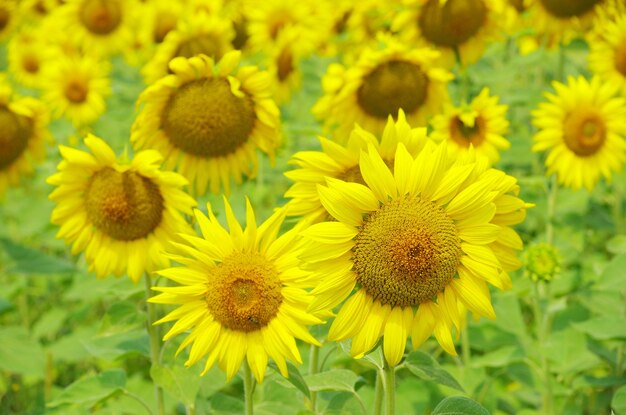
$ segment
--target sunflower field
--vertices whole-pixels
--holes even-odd
[[[626,171],[626,0],[264,0],[0,0],[0,414],[207,415],[413,415],[626,415]]]

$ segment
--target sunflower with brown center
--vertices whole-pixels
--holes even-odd
[[[42,32],[36,27],[28,25],[21,28],[11,39],[8,44],[8,59],[9,69],[13,77],[22,85],[32,88],[39,88],[42,83],[42,75],[44,67],[57,58],[53,47],[45,42]]]
[[[602,81],[595,76],[590,82],[581,76],[577,78],[569,77],[567,84],[552,82],[557,94],[546,93],[549,102],[541,103],[537,109],[532,112],[534,125],[540,130],[533,137],[534,144],[532,150],[536,152],[549,151],[545,161],[548,175],[556,173],[559,183],[576,190],[584,186],[590,192],[602,176],[609,181],[613,172],[619,172],[626,158],[626,100],[621,97],[616,97],[617,91],[616,85]]]
[[[311,45],[307,46],[303,41],[301,31],[296,28],[290,28],[282,31],[278,36],[276,42],[271,48],[266,58],[266,64],[272,83],[271,88],[273,97],[277,104],[283,104],[289,100],[293,92],[300,88],[302,81],[302,76],[300,68],[300,62],[302,58],[310,54],[312,51]]]
[[[286,206],[287,215],[303,216],[312,221],[328,220],[330,216],[320,201],[317,186],[325,184],[328,177],[356,183],[365,184],[359,168],[359,155],[361,150],[367,151],[369,144],[374,146],[388,166],[393,166],[396,152],[399,143],[403,144],[411,155],[417,155],[426,143],[427,139],[425,128],[411,128],[407,122],[404,112],[400,111],[398,115],[398,121],[391,127],[385,129],[380,139],[356,125],[346,145],[341,145],[323,137],[319,137],[322,151],[301,151],[294,154],[289,163],[298,167],[285,173],[288,178],[295,182],[285,193],[285,197],[291,199]]]
[[[170,241],[179,241],[179,233],[193,232],[181,214],[191,214],[196,202],[180,188],[188,183],[183,177],[175,173],[160,170],[162,158],[155,150],[138,151],[129,163],[119,162],[112,150],[102,139],[89,135],[84,141],[91,152],[86,152],[64,146],[59,146],[63,161],[59,165],[59,171],[48,178],[48,183],[56,187],[48,197],[58,204],[52,213],[51,222],[60,226],[57,236],[72,245],[72,254],[84,252],[90,271],[94,271],[99,279],[112,274],[118,276],[126,274],[136,283],[144,272],[149,272],[169,266],[169,260],[161,253]]]
[[[389,37],[384,37],[387,46],[380,50],[371,48],[365,50],[357,62],[347,68],[337,64],[331,65],[323,79],[324,94],[312,109],[316,116],[324,121],[327,130],[337,129],[334,134],[335,141],[346,142],[355,123],[376,135],[382,133],[389,116],[396,117],[401,108],[404,112],[410,124],[418,126],[425,126],[428,118],[439,110],[448,97],[446,86],[452,75],[444,69],[434,66],[434,62],[439,56],[438,52],[430,49],[412,49],[393,40]]]
[[[216,66],[213,59],[203,55],[191,58],[176,58],[170,63],[171,75],[166,76],[144,91],[138,101],[145,104],[132,129],[131,140],[136,148],[154,148],[164,155],[168,168],[175,168],[189,180],[197,194],[204,194],[208,185],[212,193],[218,193],[222,186],[228,192],[231,178],[240,184],[243,176],[254,177],[258,163],[256,148],[260,149],[272,158],[280,141],[279,126],[279,110],[269,96],[269,75],[252,66],[242,67],[234,74],[240,58],[240,51],[233,51],[226,54]]]
[[[509,123],[506,118],[507,106],[498,104],[499,97],[489,95],[489,88],[484,88],[469,104],[465,104],[460,107],[448,105],[443,113],[434,117],[431,122],[433,127],[432,138],[438,141],[448,141],[448,149],[454,153],[463,153],[469,151],[470,146],[479,154],[488,158],[490,165],[494,164],[500,159],[499,151],[510,148],[510,142],[503,136],[508,131]]]
[[[516,196],[519,190],[515,179],[500,171],[488,168],[472,152],[460,157],[450,157],[445,143],[437,145],[431,141],[413,158],[402,143],[398,144],[393,167],[389,167],[373,146],[360,154],[359,168],[365,185],[328,178],[325,186],[318,185],[320,201],[335,220],[315,224],[302,232],[310,242],[302,257],[308,264],[306,269],[325,277],[311,292],[316,296],[310,309],[314,313],[342,304],[329,332],[329,340],[339,341],[352,339],[351,354],[358,358],[370,351],[382,335],[385,358],[390,366],[396,366],[403,357],[407,338],[411,337],[415,349],[433,333],[441,346],[450,354],[456,354],[451,333],[453,327],[460,331],[463,319],[459,312],[459,303],[477,315],[495,319],[487,282],[504,290],[512,285],[507,272],[520,266],[514,251],[522,248],[522,242],[510,226],[522,221],[528,206]],[[387,129],[395,128],[391,121]]]
[[[33,163],[41,161],[45,155],[45,142],[49,135],[47,128],[48,120],[48,113],[45,105],[38,100],[28,97],[22,98],[15,96],[3,76],[0,76],[0,199],[4,194],[7,187],[17,185],[22,177],[33,172]]]
[[[111,91],[109,75],[110,69],[109,62],[87,56],[75,56],[61,55],[56,57],[55,61],[50,63],[43,74],[42,80],[43,98],[48,103],[52,110],[53,116],[57,118],[64,117],[71,121],[77,128],[89,125],[96,121],[106,110],[105,100]]]
[[[299,242],[298,228],[277,237],[285,216],[283,210],[279,210],[258,227],[252,207],[247,200],[245,231],[239,224],[229,203],[224,198],[228,231],[221,225],[208,205],[209,218],[197,209],[194,213],[203,236],[183,236],[187,244],[173,244],[174,252],[169,256],[184,266],[161,270],[159,274],[179,284],[174,287],[154,287],[160,294],[148,300],[154,303],[180,305],[157,323],[178,320],[165,336],[164,341],[183,332],[190,331],[177,352],[191,345],[187,367],[207,356],[203,375],[217,362],[229,380],[234,376],[245,358],[258,382],[263,381],[269,357],[275,362],[283,376],[288,376],[287,360],[302,363],[295,339],[318,345],[317,340],[307,332],[306,325],[322,323],[318,318],[307,312],[312,298],[305,290],[315,282],[311,274],[300,269],[298,259],[302,246]]]
[[[452,67],[458,57],[463,65],[472,64],[480,58],[486,45],[491,41],[497,38],[502,27],[502,13],[504,9],[498,0],[412,0],[404,11],[398,13],[392,24],[392,29],[400,34],[403,40],[442,51],[441,64],[447,67]]]
[[[200,12],[192,14],[188,12],[181,17],[175,29],[169,31],[157,47],[153,57],[142,69],[145,83],[149,85],[171,72],[168,66],[170,61],[177,57],[190,58],[202,54],[207,56],[217,61],[226,53],[232,49],[231,42],[234,36],[234,30],[230,21],[217,15]]]
[[[619,87],[623,96],[626,96],[626,6],[624,6],[624,12],[612,16],[608,15],[601,18],[597,21],[597,29],[593,31],[589,39],[590,52],[588,56],[589,68],[596,75],[602,79]]]

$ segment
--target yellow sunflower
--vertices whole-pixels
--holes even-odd
[[[55,117],[67,117],[77,128],[91,124],[103,114],[106,108],[105,99],[111,92],[109,76],[110,66],[108,62],[86,56],[62,56],[51,62],[42,80],[43,99],[49,103]]]
[[[448,149],[454,153],[468,152],[471,143],[476,153],[487,157],[491,165],[495,164],[500,158],[499,151],[510,148],[510,143],[503,135],[507,133],[509,124],[506,118],[507,106],[498,104],[499,97],[489,95],[489,89],[485,88],[468,104],[463,104],[460,108],[449,105],[443,113],[434,117],[431,122],[433,129],[431,137],[438,141],[448,141]]]
[[[411,0],[408,7],[394,18],[392,29],[400,34],[403,40],[437,49],[442,52],[441,64],[447,67],[452,67],[457,59],[457,53],[463,65],[470,65],[480,58],[486,45],[491,41],[497,38],[501,29],[501,19],[503,8],[500,0]]]
[[[132,128],[131,140],[136,148],[155,148],[164,155],[168,168],[174,168],[187,177],[198,194],[203,194],[209,184],[211,192],[218,193],[221,185],[228,193],[232,177],[236,183],[241,183],[243,174],[254,178],[258,163],[256,148],[260,149],[273,160],[275,150],[280,142],[280,117],[278,108],[269,96],[270,83],[268,74],[253,66],[242,67],[234,74],[240,59],[240,51],[230,51],[216,64],[212,59],[204,55],[191,58],[175,58],[170,64],[172,74],[163,78],[145,90],[138,100],[145,105]]]
[[[590,51],[588,58],[590,70],[602,79],[619,87],[623,96],[626,96],[626,13],[616,16],[614,20],[606,18],[600,19],[597,23],[598,27],[601,27],[596,36],[592,36],[589,41]]]
[[[27,87],[34,88],[39,88],[42,84],[42,78],[43,68],[48,65],[57,58],[57,48],[45,42],[42,32],[36,28],[31,26],[23,26],[11,39],[8,44],[8,63],[10,72],[17,82]]]
[[[393,124],[393,128],[386,128],[379,142],[378,138],[356,125],[346,145],[344,146],[319,136],[322,151],[301,151],[293,155],[290,163],[298,168],[287,172],[284,175],[296,182],[285,192],[285,197],[291,198],[286,207],[288,215],[305,216],[313,222],[329,219],[329,215],[321,203],[317,187],[326,183],[326,178],[340,179],[349,182],[364,184],[359,168],[359,155],[362,150],[366,151],[369,145],[373,145],[388,166],[393,166],[398,143],[402,143],[411,155],[417,155],[426,143],[427,139],[425,128],[411,128],[407,122],[404,113],[400,110],[397,123]]]
[[[298,363],[302,362],[295,339],[299,339],[315,345],[320,345],[305,326],[322,322],[306,311],[312,299],[305,289],[311,287],[311,275],[298,267],[301,248],[297,238],[298,230],[293,229],[277,238],[285,213],[280,209],[258,228],[252,207],[247,200],[245,231],[238,223],[228,202],[224,199],[229,230],[224,229],[208,207],[209,218],[197,209],[195,215],[203,237],[183,235],[188,245],[176,244],[176,253],[168,256],[184,266],[162,270],[159,274],[179,284],[173,287],[154,287],[160,294],[150,299],[153,303],[180,305],[157,323],[178,320],[165,336],[164,340],[186,331],[190,331],[177,352],[192,344],[186,363],[188,367],[208,355],[203,375],[217,362],[229,380],[234,376],[245,357],[258,383],[262,383],[269,357],[275,362],[283,376],[288,376],[287,359]]]
[[[271,88],[273,97],[277,104],[281,104],[287,102],[293,92],[301,86],[301,80],[302,76],[300,68],[300,60],[308,52],[301,47],[299,32],[296,28],[290,28],[282,31],[278,36],[276,42],[271,48],[266,59],[268,71],[272,82]]]
[[[58,166],[59,171],[48,178],[48,183],[56,187],[48,197],[58,204],[52,212],[51,223],[61,226],[56,236],[72,246],[73,255],[84,251],[90,271],[94,271],[99,279],[112,274],[119,276],[126,273],[136,284],[144,273],[169,267],[169,260],[161,253],[170,241],[178,241],[178,233],[193,232],[180,213],[191,214],[196,202],[180,188],[188,183],[183,177],[173,172],[159,170],[163,159],[157,151],[149,150],[136,153],[131,162],[120,162],[111,148],[100,138],[90,135],[84,141],[91,152],[86,152],[61,145],[59,149],[64,160]]]
[[[388,116],[397,116],[399,109],[403,109],[410,124],[421,126],[425,126],[429,117],[438,112],[444,102],[448,102],[447,83],[453,77],[449,72],[433,65],[439,55],[437,51],[425,48],[412,48],[385,37],[386,48],[381,49],[367,48],[362,53],[358,61],[348,68],[335,64],[330,65],[322,81],[325,94],[314,106],[313,111],[318,118],[323,120],[327,129],[337,128],[333,138],[339,142],[345,142],[356,123],[376,135],[382,133]]]
[[[445,142],[437,145],[430,140],[416,157],[412,157],[403,144],[398,144],[394,165],[391,170],[371,144],[367,152],[361,152],[359,166],[365,185],[328,178],[326,186],[319,186],[320,201],[335,220],[312,225],[302,233],[310,242],[302,256],[309,270],[325,277],[312,291],[314,297],[310,312],[332,308],[344,301],[329,331],[328,340],[339,341],[351,339],[351,354],[358,358],[370,351],[382,335],[385,359],[393,367],[402,359],[408,336],[416,348],[433,333],[445,351],[456,355],[451,333],[452,327],[461,330],[460,302],[476,315],[495,318],[487,282],[503,290],[512,284],[506,271],[520,266],[514,251],[522,248],[522,242],[510,226],[523,220],[527,205],[516,196],[519,190],[516,179],[498,170],[491,169],[471,152],[461,157],[450,157]]]
[[[141,70],[146,84],[151,85],[169,73],[168,68],[170,61],[176,57],[182,57],[189,58],[201,54],[206,55],[216,60],[220,59],[224,54],[232,49],[231,41],[234,36],[234,30],[230,21],[215,15],[200,12],[192,15],[186,15],[186,18],[180,21],[176,29],[168,32],[163,41],[159,44],[153,57]]]
[[[17,21],[19,17],[17,13],[15,1],[11,0],[0,0],[0,41],[4,40],[7,37],[11,34],[13,30],[17,25]]]
[[[538,152],[549,150],[546,160],[547,174],[557,173],[558,182],[575,190],[584,187],[591,191],[602,175],[610,181],[612,173],[620,170],[626,158],[626,100],[621,97],[615,97],[617,90],[614,84],[600,81],[598,77],[593,77],[590,82],[582,77],[569,77],[567,84],[552,82],[557,94],[546,93],[549,102],[543,102],[533,113],[533,123],[539,130],[533,138],[534,142],[532,150]]]
[[[56,31],[69,35],[74,42],[83,50],[91,54],[108,55],[122,51],[132,40],[132,33],[134,22],[132,9],[137,6],[136,0],[67,0],[63,6],[57,8],[48,20],[56,27]]]
[[[21,98],[14,96],[11,89],[4,78],[0,74],[0,197],[2,197],[8,186],[18,185],[21,177],[33,172],[33,162],[41,161],[45,154],[45,141],[49,135],[47,130],[48,114],[45,106],[40,101],[29,97]]]

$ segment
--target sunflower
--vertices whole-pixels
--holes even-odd
[[[78,44],[81,50],[94,54],[108,55],[122,51],[132,40],[132,33],[134,21],[131,11],[137,6],[136,0],[67,0],[63,6],[57,8],[48,20],[56,26],[56,31],[71,35],[72,40]]]
[[[374,134],[381,134],[389,115],[397,116],[399,109],[403,109],[409,122],[413,125],[425,126],[428,118],[439,110],[448,97],[446,86],[452,75],[447,71],[433,65],[439,55],[437,51],[425,48],[417,49],[400,44],[389,37],[383,37],[387,47],[383,49],[366,48],[355,65],[345,68],[339,64],[331,64],[323,80],[324,96],[315,104],[313,111],[317,117],[324,120],[327,129],[337,128],[334,138],[339,142],[345,142],[355,123]]]
[[[11,34],[13,30],[17,25],[18,14],[17,14],[15,1],[9,0],[0,0],[0,41],[4,40],[7,37]]]
[[[590,82],[582,77],[569,77],[567,85],[554,81],[553,86],[557,94],[546,93],[549,102],[543,102],[533,113],[533,123],[539,130],[533,138],[534,142],[532,150],[536,152],[551,150],[546,158],[547,174],[557,173],[558,182],[575,190],[584,187],[591,191],[602,175],[610,181],[612,172],[618,172],[626,159],[626,100],[621,97],[615,97],[617,90],[614,84],[600,81],[598,77],[593,77]]]
[[[163,157],[153,149],[137,153],[130,162],[119,162],[111,148],[100,138],[90,135],[84,141],[91,152],[85,152],[61,145],[59,149],[64,160],[58,166],[59,171],[48,178],[48,183],[56,187],[48,197],[58,204],[52,213],[51,222],[60,226],[57,236],[72,245],[72,255],[84,251],[90,271],[94,271],[99,279],[112,274],[120,276],[126,273],[136,284],[144,273],[168,267],[170,261],[161,254],[168,242],[178,240],[177,233],[192,232],[180,213],[191,214],[196,202],[180,188],[188,183],[183,177],[173,172],[159,171]]]
[[[51,63],[42,80],[43,99],[48,102],[53,110],[53,115],[58,118],[63,116],[70,120],[76,127],[88,125],[97,120],[104,112],[106,108],[105,99],[111,92],[109,76],[110,66],[108,62],[86,56],[61,56]]]
[[[498,104],[499,97],[489,95],[489,89],[484,87],[480,94],[469,103],[457,108],[449,104],[444,113],[436,116],[432,120],[433,131],[430,137],[439,141],[448,140],[448,149],[454,153],[467,152],[471,144],[478,154],[486,156],[491,164],[495,164],[500,159],[499,150],[509,149],[510,144],[503,135],[508,131],[509,123],[506,118],[507,106]]]
[[[621,15],[616,16],[614,20],[606,18],[599,20],[597,25],[603,29],[595,36],[591,36],[589,41],[590,51],[588,58],[590,70],[602,79],[619,87],[623,96],[626,96],[626,13]]]
[[[486,45],[491,41],[499,36],[501,15],[503,8],[499,0],[412,0],[409,7],[397,15],[392,24],[392,29],[400,34],[405,41],[428,46],[442,51],[441,64],[447,67],[452,67],[458,57],[463,65],[468,65],[477,61],[481,56]]]
[[[177,252],[169,256],[184,266],[162,270],[159,274],[182,285],[173,287],[154,287],[160,294],[148,300],[153,303],[181,305],[156,323],[178,320],[165,336],[164,340],[186,331],[190,331],[177,352],[192,344],[186,363],[188,367],[208,355],[203,375],[217,362],[229,380],[235,375],[245,357],[258,382],[262,383],[269,357],[275,362],[283,376],[288,376],[286,360],[302,363],[295,338],[317,345],[317,340],[307,332],[306,325],[322,323],[319,319],[306,311],[311,302],[311,295],[304,290],[311,286],[311,275],[298,267],[301,246],[298,242],[298,228],[276,237],[284,218],[284,211],[280,210],[257,228],[253,209],[247,200],[245,231],[238,223],[228,202],[224,199],[229,230],[224,229],[208,207],[209,218],[197,209],[195,213],[203,238],[184,235],[188,245],[176,244]]]
[[[282,31],[278,36],[276,43],[271,47],[270,52],[266,58],[268,70],[272,83],[271,87],[273,96],[278,105],[288,101],[293,91],[300,87],[302,75],[300,68],[300,60],[307,52],[299,41],[300,40],[299,31],[295,28],[290,28]]]
[[[231,41],[234,36],[234,30],[230,21],[226,19],[200,12],[192,15],[188,15],[186,19],[182,19],[176,29],[168,32],[163,41],[159,44],[153,57],[141,70],[146,84],[150,85],[168,74],[168,65],[173,58],[178,57],[189,58],[201,54],[206,55],[218,61],[226,52],[232,49]]]
[[[176,167],[179,172],[187,177],[198,194],[204,194],[209,183],[211,192],[218,193],[221,185],[228,193],[231,177],[238,183],[242,182],[242,173],[251,178],[255,175],[258,161],[255,149],[259,148],[273,160],[275,150],[280,142],[279,125],[279,110],[269,96],[269,76],[252,66],[243,67],[234,73],[240,59],[240,51],[233,51],[226,54],[216,66],[212,59],[204,55],[191,58],[175,58],[170,64],[171,73],[146,89],[139,98],[139,102],[145,104],[132,129],[131,140],[136,148],[154,148],[164,154],[168,168]]]
[[[405,114],[400,110],[397,123],[393,124],[393,128],[386,128],[381,138],[380,143],[377,137],[364,130],[357,125],[350,135],[347,145],[343,146],[323,137],[319,137],[322,151],[302,151],[293,155],[289,163],[299,167],[284,174],[295,182],[285,193],[285,197],[292,199],[286,205],[288,215],[303,216],[310,218],[312,222],[329,219],[329,215],[321,203],[316,186],[325,184],[328,177],[356,183],[364,184],[359,168],[359,154],[361,150],[367,150],[369,144],[373,145],[388,166],[393,166],[396,152],[399,143],[403,144],[411,155],[417,155],[426,143],[427,137],[425,128],[416,128],[412,129],[406,121]]]
[[[15,80],[26,87],[37,88],[41,86],[41,79],[42,69],[46,64],[54,59],[55,55],[51,52],[52,47],[44,42],[41,33],[36,28],[29,26],[25,26],[16,33],[11,39],[8,44],[8,59],[9,69]]]
[[[461,329],[459,302],[476,315],[495,319],[487,282],[503,290],[512,284],[506,272],[520,266],[514,251],[522,248],[522,242],[510,226],[523,220],[527,205],[516,196],[519,190],[515,179],[498,170],[491,169],[471,152],[461,157],[450,157],[445,142],[437,145],[430,140],[416,157],[411,156],[403,144],[398,144],[393,169],[389,168],[373,146],[360,154],[359,166],[365,185],[330,178],[318,190],[321,202],[335,220],[312,225],[302,233],[310,242],[302,256],[310,271],[326,277],[311,291],[314,297],[310,312],[332,308],[344,301],[329,331],[328,340],[339,341],[351,339],[351,354],[358,358],[368,352],[382,335],[384,354],[389,365],[396,366],[403,356],[408,335],[415,349],[433,333],[445,352],[456,354],[451,334],[452,326]],[[387,128],[394,129],[391,120]]]
[[[41,161],[45,154],[45,142],[49,134],[47,130],[48,116],[46,108],[43,103],[31,97],[21,98],[14,96],[11,89],[4,78],[0,75],[0,197],[2,197],[8,186],[18,184],[21,177],[33,172],[33,162]]]

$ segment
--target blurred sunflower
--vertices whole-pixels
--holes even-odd
[[[486,45],[491,41],[499,36],[501,15],[503,8],[500,0],[411,0],[408,7],[395,18],[392,27],[406,41],[433,48],[442,51],[441,64],[447,67],[452,67],[457,57],[457,52],[462,65],[472,64],[480,58]]]
[[[47,130],[48,114],[45,105],[38,100],[29,97],[21,98],[15,96],[4,78],[0,75],[0,199],[8,186],[18,185],[21,177],[33,172],[33,163],[43,160],[45,153],[45,142],[49,134]]]
[[[289,163],[298,167],[285,173],[287,177],[295,182],[285,193],[285,197],[291,198],[286,207],[288,215],[303,216],[314,222],[322,220],[328,220],[329,215],[320,201],[318,193],[318,185],[325,185],[327,177],[356,183],[365,184],[359,168],[359,155],[362,150],[366,151],[369,145],[373,145],[388,166],[393,166],[396,152],[399,143],[403,144],[411,155],[417,155],[427,141],[425,128],[411,128],[407,122],[404,113],[400,110],[397,123],[385,129],[379,143],[378,138],[361,128],[357,125],[350,135],[347,145],[343,146],[325,138],[319,137],[322,151],[301,151],[293,155]]]
[[[540,130],[533,136],[534,144],[531,150],[538,152],[549,150],[546,160],[547,174],[556,173],[559,183],[576,190],[583,187],[591,191],[602,175],[609,181],[612,173],[620,170],[626,158],[626,100],[621,97],[615,97],[617,90],[614,84],[600,81],[596,76],[590,82],[582,77],[569,77],[567,84],[552,82],[557,94],[546,93],[549,102],[543,102],[532,112],[534,125]]]
[[[134,23],[132,17],[132,9],[138,6],[136,0],[67,0],[63,6],[57,8],[48,20],[55,26],[56,30],[71,35],[71,39],[79,45],[80,49],[93,55],[108,55],[122,51],[132,40],[132,32]]]
[[[460,153],[469,151],[470,143],[478,155],[487,156],[491,165],[495,164],[500,158],[499,151],[510,148],[510,144],[503,135],[507,133],[509,124],[506,118],[507,106],[498,104],[499,97],[489,95],[489,89],[484,87],[480,94],[473,99],[469,104],[464,104],[460,107],[448,105],[443,113],[434,117],[431,122],[433,127],[432,138],[438,141],[448,141],[448,150],[454,153]]]
[[[302,233],[310,242],[302,256],[311,272],[326,276],[311,292],[314,296],[310,312],[332,308],[344,301],[329,331],[328,338],[333,341],[352,339],[351,354],[358,359],[373,348],[382,334],[384,355],[389,365],[394,366],[402,360],[408,335],[415,349],[433,333],[445,352],[456,354],[451,333],[453,325],[459,332],[463,320],[459,313],[459,302],[476,315],[495,319],[487,282],[501,289],[510,287],[511,282],[506,270],[520,266],[514,251],[522,248],[521,239],[509,226],[523,220],[527,205],[516,196],[520,190],[514,178],[487,166],[471,152],[461,157],[450,157],[445,143],[437,145],[430,141],[414,159],[402,144],[398,145],[393,169],[389,168],[373,146],[361,153],[359,165],[365,185],[330,179],[318,190],[321,202],[336,221],[313,224]]]
[[[136,284],[143,273],[169,267],[169,260],[161,253],[169,242],[179,240],[177,234],[193,232],[180,213],[191,214],[196,202],[180,188],[188,182],[176,173],[159,170],[163,159],[157,151],[149,150],[136,153],[131,162],[119,162],[111,148],[100,138],[90,135],[84,141],[91,152],[85,152],[61,145],[59,149],[64,160],[58,166],[59,171],[48,178],[48,183],[56,187],[48,197],[57,204],[52,213],[51,222],[60,226],[57,236],[72,245],[72,255],[84,251],[90,271],[94,271],[99,279],[112,274],[120,276],[126,273]]]
[[[180,21],[176,29],[169,32],[158,46],[153,57],[141,70],[146,84],[150,85],[168,74],[168,66],[171,60],[177,57],[189,58],[201,54],[206,55],[218,61],[226,52],[232,49],[231,41],[235,35],[232,24],[229,20],[205,13],[199,13],[191,15],[186,15],[186,18]]]
[[[453,77],[449,72],[433,65],[439,56],[437,51],[424,48],[420,49],[410,48],[395,41],[388,37],[383,37],[387,46],[383,49],[366,48],[362,53],[358,61],[346,69],[337,63],[330,66],[322,81],[325,95],[318,100],[313,109],[314,114],[325,123],[326,128],[330,130],[337,127],[334,139],[339,142],[345,142],[355,123],[376,135],[381,133],[389,116],[397,116],[399,109],[403,109],[411,125],[425,126],[429,117],[438,111],[448,99],[447,82]]]
[[[11,34],[13,30],[17,25],[18,15],[16,7],[16,2],[12,0],[0,0],[0,42],[6,38]]]
[[[55,117],[66,117],[77,128],[89,125],[98,119],[104,112],[106,108],[105,99],[111,92],[109,76],[110,66],[109,62],[86,56],[60,56],[54,61],[50,63],[42,79],[43,99],[49,103]]]
[[[176,167],[179,172],[187,177],[198,194],[204,194],[209,183],[211,192],[218,193],[221,185],[228,193],[232,177],[236,183],[241,183],[243,174],[252,178],[256,173],[257,159],[256,148],[260,149],[273,159],[274,152],[280,142],[280,120],[278,107],[269,97],[270,80],[268,74],[253,66],[243,67],[233,74],[240,61],[240,51],[231,51],[225,55],[216,66],[214,60],[204,55],[191,58],[175,58],[170,64],[171,73],[146,89],[139,98],[139,102],[145,104],[132,129],[131,140],[136,148],[153,148],[164,154],[168,168]]]
[[[301,80],[302,76],[300,68],[300,60],[307,52],[299,41],[300,37],[297,29],[291,28],[283,30],[278,37],[275,43],[270,49],[266,59],[268,71],[272,82],[271,84],[272,96],[278,105],[287,102],[293,92],[301,86]]]
[[[41,32],[32,26],[23,26],[11,39],[8,44],[8,63],[10,72],[17,82],[27,87],[34,88],[41,88],[43,68],[56,58],[54,51],[55,48],[45,43]]]
[[[254,212],[248,200],[246,212],[247,225],[244,231],[237,221],[228,202],[224,199],[229,230],[224,229],[208,207],[209,218],[197,209],[195,215],[203,237],[183,236],[189,245],[176,244],[177,252],[169,256],[184,266],[162,270],[159,274],[181,285],[173,287],[154,287],[160,294],[148,300],[153,303],[174,304],[181,306],[156,323],[178,320],[165,336],[164,340],[186,331],[190,331],[177,352],[192,344],[189,357],[185,364],[190,366],[208,355],[203,375],[217,362],[229,380],[234,376],[245,357],[258,383],[262,383],[269,357],[275,362],[283,376],[288,376],[287,360],[302,363],[295,339],[318,345],[317,340],[307,332],[306,326],[322,322],[306,311],[312,299],[305,289],[311,287],[311,275],[298,267],[300,248],[296,228],[276,238],[285,215],[281,209],[257,228]]]
[[[589,40],[590,51],[588,57],[590,71],[602,79],[619,87],[623,96],[626,96],[626,13],[617,16],[613,19],[607,18],[600,19],[597,23],[598,29],[595,36],[591,36]]]

